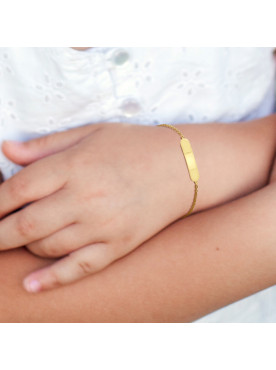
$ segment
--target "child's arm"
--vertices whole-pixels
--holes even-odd
[[[51,151],[64,150],[35,162],[1,185],[0,190],[1,216],[26,203],[35,201],[30,205],[18,212],[3,219],[0,223],[0,238],[3,248],[13,248],[26,244],[34,253],[46,256],[60,256],[70,254],[49,267],[30,276],[26,283],[36,280],[30,289],[47,289],[71,282],[105,267],[116,259],[122,257],[182,215],[190,205],[193,194],[193,185],[190,180],[179,144],[179,136],[170,130],[162,127],[142,127],[137,125],[99,124],[73,130],[30,142],[16,153],[21,162],[27,163],[26,158],[34,160],[35,156],[49,155]],[[229,125],[225,124],[179,125],[185,136],[189,138],[194,150],[200,173],[198,202],[195,210],[202,210],[244,195],[259,188],[267,183],[275,147],[275,116],[258,121]],[[66,149],[67,145],[77,141],[77,145]],[[85,134],[83,139],[78,138],[81,134]]]
[[[198,198],[194,212],[206,209],[247,194],[261,187],[267,183],[276,143],[276,114],[257,120],[227,124],[218,123],[200,124],[182,124],[176,125],[191,142],[200,173]],[[129,136],[129,141],[133,143],[133,151],[137,150],[137,156],[142,168],[141,176],[137,181],[144,182],[146,177],[150,178],[149,173],[156,169],[152,174],[153,180],[151,185],[155,186],[154,181],[158,178],[160,188],[164,199],[170,194],[168,201],[178,212],[174,217],[181,217],[189,208],[193,195],[194,188],[189,176],[181,149],[179,136],[168,128],[136,125],[129,125],[133,132],[133,136]],[[22,148],[13,147],[11,143],[4,141],[3,152],[7,157],[18,164],[27,165],[39,159],[64,150],[68,148],[106,124],[102,123],[89,125],[46,136],[23,143]],[[122,142],[122,156],[128,157],[128,143]],[[112,133],[110,137],[106,136],[107,142],[112,143]],[[129,170],[134,166],[129,159]],[[107,124],[111,129],[115,124]],[[137,146],[142,147],[142,154]]]
[[[117,261],[108,268],[74,284],[37,295],[28,295],[21,286],[21,280],[29,272],[47,265],[49,261],[38,258],[21,248],[13,251],[2,252],[0,260],[0,321],[5,322],[182,322],[191,321],[232,302],[275,284],[276,280],[276,235],[275,230],[276,208],[276,183],[272,183],[260,190],[242,198],[210,210],[193,215],[166,228],[124,258]]]

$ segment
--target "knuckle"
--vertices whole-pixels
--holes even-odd
[[[89,247],[90,249],[89,256],[84,257],[84,256],[80,257],[74,261],[80,276],[85,276],[96,272],[101,270],[111,263],[115,259],[113,253],[109,253],[111,252],[110,246],[105,243],[101,242]],[[72,257],[73,259],[74,251],[73,254],[69,254],[69,258]]]
[[[34,219],[25,213],[21,214],[23,215],[18,215],[16,225],[16,229],[20,236],[26,237],[31,236],[34,232],[36,228],[36,224]]]
[[[95,272],[95,265],[88,261],[79,261],[78,260],[77,265],[81,273],[81,275],[86,275],[91,274],[94,270]]]

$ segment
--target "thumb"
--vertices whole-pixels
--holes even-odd
[[[82,139],[97,129],[100,125],[94,124],[88,125],[72,129],[64,132],[60,132],[48,135],[35,139],[24,142],[14,141],[11,140],[3,141],[2,146],[2,150],[5,156],[12,161],[20,165],[27,165],[37,160],[64,150],[76,144]]]

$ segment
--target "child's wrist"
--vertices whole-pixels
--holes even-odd
[[[167,207],[166,211],[172,215],[174,220],[175,220],[181,217],[189,210],[194,194],[194,183],[191,181],[180,144],[180,137],[174,132],[163,127],[154,126],[156,127],[151,127],[152,131],[152,138],[153,142],[151,154],[160,172],[159,190],[163,195],[163,199],[167,201]],[[198,208],[196,204],[195,209]]]

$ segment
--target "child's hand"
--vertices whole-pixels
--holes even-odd
[[[69,283],[102,269],[117,259],[125,255],[182,215],[184,211],[184,205],[182,200],[185,182],[182,170],[175,170],[174,163],[177,169],[184,164],[179,151],[177,136],[171,135],[161,127],[108,123],[106,124],[94,124],[51,135],[21,144],[7,142],[3,144],[3,151],[8,158],[19,164],[27,166],[0,186],[0,218],[6,216],[0,222],[0,247],[5,250],[25,245],[35,254],[45,257],[58,257],[65,256],[44,269],[31,273],[24,281],[25,288],[32,292],[49,289]],[[24,208],[12,214],[7,214],[25,205]],[[173,151],[169,144],[169,140],[173,141]],[[189,193],[187,199],[192,198]]]

